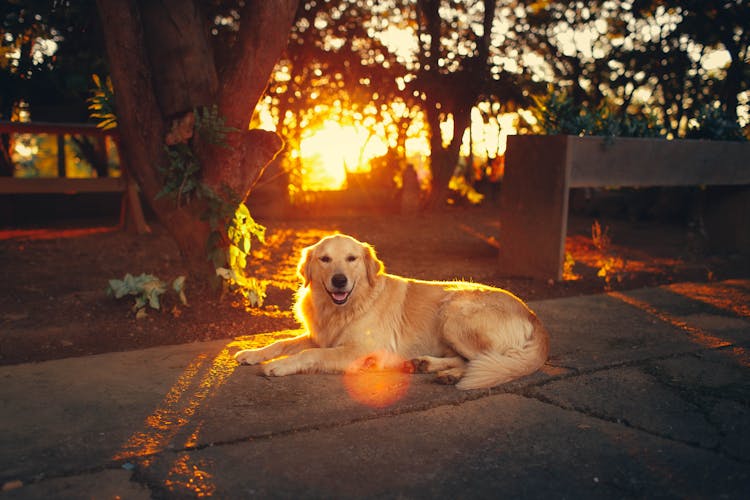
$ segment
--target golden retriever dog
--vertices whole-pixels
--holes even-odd
[[[532,311],[519,298],[504,290],[470,282],[433,282],[404,278],[386,273],[372,246],[345,235],[338,234],[324,238],[316,244],[304,249],[298,267],[302,283],[294,310],[307,332],[301,336],[276,342],[261,349],[243,350],[234,355],[240,364],[262,364],[262,372],[268,376],[281,376],[298,373],[332,373],[366,369],[404,369],[410,372],[436,373],[438,382],[455,384],[460,389],[489,388],[535,372],[546,362],[549,346],[548,333]]]

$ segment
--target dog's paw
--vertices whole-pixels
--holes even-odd
[[[429,360],[422,358],[414,358],[404,363],[404,371],[411,373],[430,373],[431,371],[430,364]]]
[[[249,365],[254,365],[260,363],[265,360],[263,355],[259,354],[258,350],[249,349],[238,351],[234,356],[235,360],[240,364]]]
[[[350,364],[345,371],[349,373],[367,372],[380,370],[383,366],[382,360],[375,354],[370,354],[365,356],[364,356],[357,359]]]
[[[277,377],[284,376],[296,373],[296,371],[294,367],[284,359],[272,361],[263,364],[261,370],[263,375]]]
[[[437,383],[443,385],[456,385],[459,381],[461,377],[457,376],[449,371],[444,371],[442,372],[438,372],[434,380]]]

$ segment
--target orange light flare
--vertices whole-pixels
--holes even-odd
[[[396,354],[379,351],[364,356],[355,361],[345,372],[343,378],[344,387],[351,398],[361,404],[375,408],[384,408],[394,404],[405,396],[410,385],[411,375],[403,370],[405,360]]]

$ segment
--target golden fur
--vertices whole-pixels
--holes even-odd
[[[264,375],[278,376],[307,372],[338,372],[370,368],[396,368],[437,374],[440,382],[455,383],[460,390],[491,387],[535,372],[545,363],[548,353],[548,334],[533,312],[519,299],[507,291],[475,283],[422,281],[386,274],[372,247],[349,236],[333,235],[304,250],[298,268],[303,284],[298,293],[295,313],[308,332],[296,338],[276,342],[261,349],[240,351],[234,357],[242,364],[262,364]]]

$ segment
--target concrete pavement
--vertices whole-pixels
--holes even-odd
[[[302,375],[273,379],[261,378],[254,367],[237,367],[230,356],[238,348],[296,332],[277,332],[260,338],[190,344],[21,365],[0,367],[0,495],[9,498],[178,498],[212,495],[222,498],[272,497],[293,498],[612,498],[657,497],[748,498],[750,486],[750,279],[706,284],[681,284],[621,293],[541,301],[530,304],[552,332],[552,355],[542,373],[491,390],[465,392],[432,383],[428,375],[369,374],[360,376]]]

